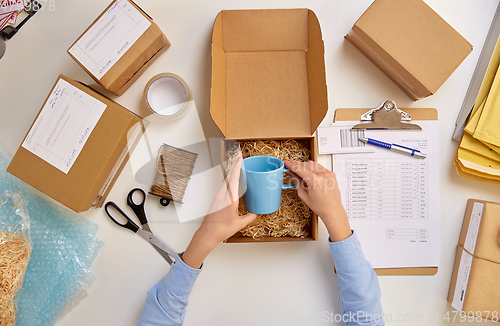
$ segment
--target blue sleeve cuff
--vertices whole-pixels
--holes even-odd
[[[355,232],[353,231],[351,236],[341,241],[333,242],[329,239],[329,244],[330,248],[337,272],[351,272],[356,270],[360,268],[366,261],[360,245],[359,241]]]
[[[175,295],[180,296],[189,296],[194,286],[194,284],[198,276],[201,272],[203,266],[199,269],[192,268],[185,263],[180,256],[182,253],[177,254],[175,261],[172,264],[169,272],[162,280],[163,284],[168,291]]]

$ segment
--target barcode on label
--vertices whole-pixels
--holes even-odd
[[[341,146],[342,148],[353,147],[364,147],[365,143],[360,142],[359,139],[361,137],[365,137],[365,131],[363,130],[341,129],[340,128],[340,132]]]

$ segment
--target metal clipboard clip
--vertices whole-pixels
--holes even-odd
[[[361,116],[361,121],[374,121],[369,123],[361,123],[356,125],[351,129],[367,129],[374,130],[372,129],[391,130],[423,130],[419,125],[406,122],[411,120],[411,116],[407,113],[397,108],[396,103],[391,100],[386,100],[378,107],[367,112]]]

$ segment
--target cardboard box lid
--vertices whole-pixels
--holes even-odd
[[[375,42],[425,87],[431,94],[435,93],[472,50],[472,45],[464,38],[422,0],[376,0],[359,19],[355,24],[362,34]]]
[[[469,199],[462,227],[459,244],[467,250],[472,255],[476,257],[495,262],[500,264],[500,245],[499,241],[500,229],[500,204],[498,203],[473,199]],[[472,253],[467,244],[467,237],[472,238],[475,243],[474,250]],[[477,218],[481,219],[478,226],[477,223]],[[475,210],[473,215],[474,208]]]
[[[108,179],[117,168],[116,164],[124,150],[128,151],[129,140],[127,139],[129,130],[135,129],[140,123],[140,130],[144,129],[141,123],[142,119],[115,102],[92,90],[91,88],[60,75],[58,79],[62,79],[107,105],[106,109],[99,120],[69,172],[66,174],[26,149],[20,146],[10,164],[7,171],[49,196],[77,212],[88,210],[100,195],[106,195],[101,193],[106,182],[114,182]]]
[[[213,119],[223,134],[228,138],[241,139],[265,139],[281,137],[310,137],[322,121],[328,110],[323,43],[320,26],[316,16],[310,9],[281,9],[279,10],[237,10],[221,11],[215,20],[212,37],[212,77],[210,111]]]

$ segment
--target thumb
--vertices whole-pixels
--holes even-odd
[[[257,214],[252,213],[248,213],[242,216],[241,215],[241,219],[244,224],[244,226],[246,226],[257,218]]]

